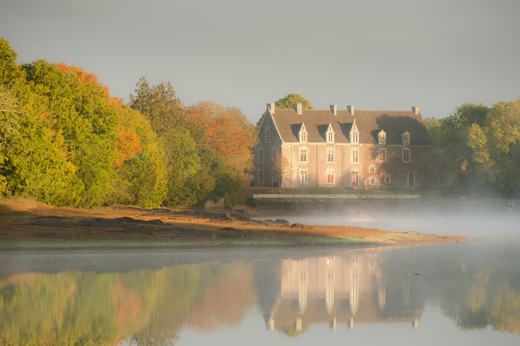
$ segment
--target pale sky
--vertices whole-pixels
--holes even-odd
[[[237,0],[0,0],[0,37],[7,39],[18,54],[18,62],[30,62],[40,59],[80,66],[97,75],[102,83],[110,87],[111,95],[128,99],[141,75],[152,84],[170,80],[180,99],[187,105],[210,99],[225,106],[238,106],[255,123],[265,110],[265,105],[291,93],[298,93],[310,100],[315,109],[327,109],[331,103],[344,110],[350,103],[360,110],[410,110],[412,106],[419,106],[422,116],[442,118],[453,113],[456,107],[468,102],[491,106],[500,101],[516,100],[520,95],[520,0],[379,0],[349,1],[267,0],[259,1]]]

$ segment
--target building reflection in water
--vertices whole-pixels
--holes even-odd
[[[312,257],[300,260],[287,259],[281,260],[280,281],[280,290],[268,314],[265,315],[268,330],[274,330],[286,326],[291,326],[297,331],[301,331],[303,326],[318,323],[328,323],[333,331],[341,324],[353,330],[355,323],[409,323],[417,329],[421,315],[419,306],[411,308],[411,273],[403,268],[392,268],[385,270],[382,265],[385,261],[384,255],[376,253],[344,256]],[[392,270],[392,280],[388,279],[387,270]],[[390,305],[387,300],[390,295],[393,298]],[[395,270],[401,272],[396,276]]]

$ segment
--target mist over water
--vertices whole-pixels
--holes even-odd
[[[468,210],[453,212],[449,210],[443,211],[418,211],[402,213],[393,209],[388,211],[382,208],[378,210],[351,210],[343,212],[333,212],[321,214],[301,215],[284,215],[276,217],[285,219],[292,223],[296,222],[311,225],[352,226],[371,228],[377,228],[388,231],[401,232],[413,231],[425,234],[433,234],[449,236],[460,236],[481,239],[495,240],[501,238],[511,238],[520,237],[520,212],[512,212],[480,209]]]
[[[44,340],[49,344],[69,343],[107,345],[230,345],[345,344],[347,339],[349,344],[426,345],[517,345],[520,341],[520,255],[519,216],[513,212],[478,209],[462,211],[411,211],[399,213],[389,208],[376,211],[361,210],[302,216],[288,215],[283,217],[291,222],[372,227],[395,231],[411,231],[477,238],[470,242],[401,248],[380,247],[372,249],[320,248],[171,251],[31,254],[0,254],[0,345],[18,344],[27,345]]]

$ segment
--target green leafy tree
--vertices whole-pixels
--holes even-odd
[[[44,202],[61,204],[69,192],[74,195],[78,190],[73,188],[77,182],[74,175],[76,168],[69,160],[65,142],[61,131],[57,126],[57,117],[47,105],[46,98],[35,93],[31,89],[25,78],[25,73],[16,63],[17,54],[3,38],[0,42],[0,195],[22,195],[35,197]]]
[[[285,109],[290,109],[294,106],[293,105],[298,103],[302,103],[302,109],[313,109],[313,108],[310,101],[301,96],[300,94],[293,93],[287,95],[283,98],[281,98],[277,101],[275,103],[276,108]],[[261,117],[256,124],[257,129],[258,128],[263,120],[264,115],[263,113]]]
[[[149,119],[153,130],[157,133],[164,151],[166,160],[165,164],[167,175],[167,191],[164,203],[167,205],[194,204],[194,199],[186,194],[185,184],[187,179],[197,173],[200,169],[200,158],[198,154],[197,145],[190,134],[190,130],[186,127],[188,123],[183,114],[182,105],[169,82],[150,87],[144,76],[138,81],[136,89],[136,95],[131,95],[130,107],[139,111]]]

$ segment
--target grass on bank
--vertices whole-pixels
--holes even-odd
[[[322,194],[326,195],[331,194],[354,194],[358,195],[365,194],[374,194],[397,195],[418,195],[422,198],[427,199],[459,199],[460,197],[456,192],[441,190],[368,190],[340,189],[318,188],[294,188],[292,189],[281,189],[281,194]],[[280,189],[271,188],[263,190],[250,190],[250,194],[262,194],[260,193],[275,194],[280,193]]]

